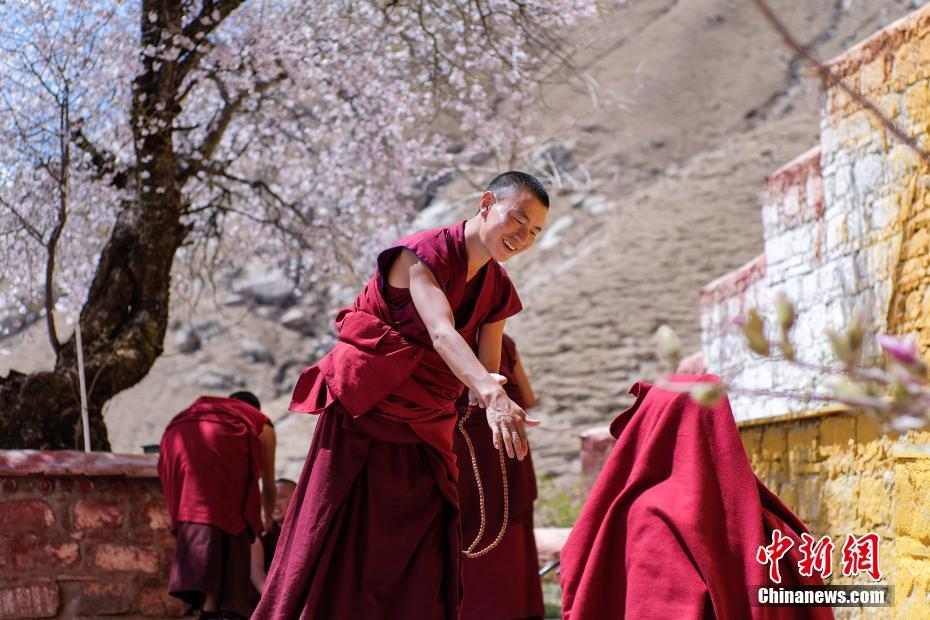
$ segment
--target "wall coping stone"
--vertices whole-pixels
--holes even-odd
[[[794,177],[796,169],[804,168],[815,164],[819,164],[821,156],[821,144],[812,147],[800,154],[777,169],[764,180],[764,186],[768,186],[772,184],[782,182],[781,177],[787,176]]]
[[[762,253],[743,265],[713,280],[702,288],[701,293],[700,305],[702,309],[707,309],[726,299],[734,298],[741,294],[746,292],[751,285],[764,279],[766,269],[766,254]]]
[[[883,54],[894,51],[911,38],[926,30],[930,25],[930,5],[917,9],[866,38],[824,64],[838,77],[845,78],[855,73],[863,66],[871,62]]]
[[[759,426],[782,424],[783,423],[829,416],[841,414],[856,413],[858,410],[844,406],[829,406],[821,409],[795,412],[770,417],[749,419],[737,422],[738,429],[742,429]]]
[[[158,454],[117,454],[106,452],[56,451],[30,450],[0,450],[0,476],[76,476],[150,478],[157,478],[157,466]]]
[[[908,444],[899,442],[895,444],[892,449],[892,455],[897,460],[926,459],[930,459],[930,444]]]

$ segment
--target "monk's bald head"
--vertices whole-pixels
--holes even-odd
[[[478,213],[476,217],[480,222],[478,231],[481,242],[490,257],[501,263],[530,247],[541,232],[548,215],[549,205],[549,196],[539,180],[531,175],[518,171],[510,171],[497,176],[489,183],[486,191],[482,194]]]
[[[543,185],[535,176],[519,171],[508,171],[497,176],[489,183],[485,191],[493,193],[497,200],[504,200],[521,193],[527,193],[537,200],[541,205],[548,209],[550,204],[548,194]]]
[[[252,406],[256,409],[261,410],[261,404],[257,396],[251,392],[247,391],[239,391],[230,395],[229,398],[239,400]]]

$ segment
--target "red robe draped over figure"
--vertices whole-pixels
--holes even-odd
[[[302,372],[289,409],[298,412],[321,414],[297,488],[289,508],[261,602],[252,618],[288,620],[310,618],[458,618],[461,596],[461,540],[452,435],[456,419],[454,404],[464,387],[431,346],[429,335],[406,289],[396,289],[386,282],[390,266],[403,247],[413,251],[431,272],[449,300],[457,331],[470,343],[482,324],[503,320],[523,308],[504,269],[492,259],[468,283],[464,223],[415,234],[379,254],[377,272],[352,305],[337,314],[338,342],[322,360]]]
[[[523,461],[505,458],[510,498],[508,529],[499,545],[483,557],[463,560],[464,597],[461,620],[509,620],[544,617],[544,609],[533,523],[533,503],[537,495],[536,480],[531,456],[529,452]],[[495,539],[501,525],[503,489],[498,451],[494,448],[484,409],[475,407],[464,426],[473,444],[486,500],[487,525],[482,540],[475,549],[482,549]],[[456,429],[454,445],[460,471],[458,487],[461,507],[463,540],[467,546],[476,538],[480,526],[478,494],[468,447],[460,432]],[[515,343],[505,334],[502,341],[500,373],[508,380],[504,387],[509,397],[521,407],[526,406],[514,378],[514,367],[518,358]],[[456,405],[461,415],[467,410],[468,396],[467,389]]]
[[[249,610],[249,544],[261,531],[261,499],[258,482],[262,475],[263,457],[259,436],[264,425],[271,423],[267,417],[249,404],[233,398],[202,397],[174,417],[167,427],[160,444],[158,471],[177,543],[176,553],[171,571],[169,591],[192,607],[199,608],[206,593],[216,596],[219,609],[245,616]]]
[[[637,402],[613,421],[610,432],[618,439],[584,506],[561,555],[561,579],[565,620],[612,618],[646,619],[689,618],[747,619],[788,618],[832,619],[831,608],[773,607],[753,606],[754,586],[769,585],[768,568],[755,561],[758,548],[771,542],[771,530],[778,529],[795,543],[779,564],[783,585],[823,585],[820,577],[802,577],[798,572],[800,534],[809,530],[753,473],[726,398],[711,408],[698,406],[687,394],[672,392],[639,381],[630,389]],[[716,376],[677,375],[675,381],[720,381]]]

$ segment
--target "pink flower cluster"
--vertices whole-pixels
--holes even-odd
[[[117,214],[132,205],[139,192],[162,192],[138,168],[133,130],[144,136],[165,129],[163,108],[154,107],[151,117],[132,117],[133,82],[145,60],[156,70],[195,59],[178,87],[177,113],[171,131],[190,242],[176,257],[175,270],[206,278],[204,257],[223,245],[226,256],[259,255],[286,269],[306,288],[319,275],[371,266],[371,251],[397,234],[397,226],[411,215],[412,199],[429,183],[481,153],[508,161],[520,146],[541,76],[560,44],[555,33],[597,12],[597,0],[554,0],[546,2],[427,0],[400,3],[300,0],[247,0],[230,13],[204,12],[202,2],[179,3],[184,14],[181,32],[163,29],[157,45],[140,46],[139,28],[159,27],[158,14],[138,15],[139,4],[94,0],[40,0],[0,4],[0,314],[23,313],[43,303],[50,235],[62,224],[53,279],[57,307],[72,312],[80,307]],[[129,182],[113,183],[119,173]]]

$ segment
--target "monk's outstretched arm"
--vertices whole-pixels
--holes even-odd
[[[488,422],[492,429],[495,447],[504,446],[508,455],[522,460],[526,454],[527,439],[524,426],[526,422],[534,426],[540,422],[533,420],[525,420],[525,414],[519,406],[508,398],[502,387],[481,363],[467,343],[455,329],[453,312],[444,293],[427,267],[420,262],[412,252],[404,250],[391,269],[408,267],[409,287],[412,300],[431,337],[433,348],[462,382],[476,393],[487,411]]]

